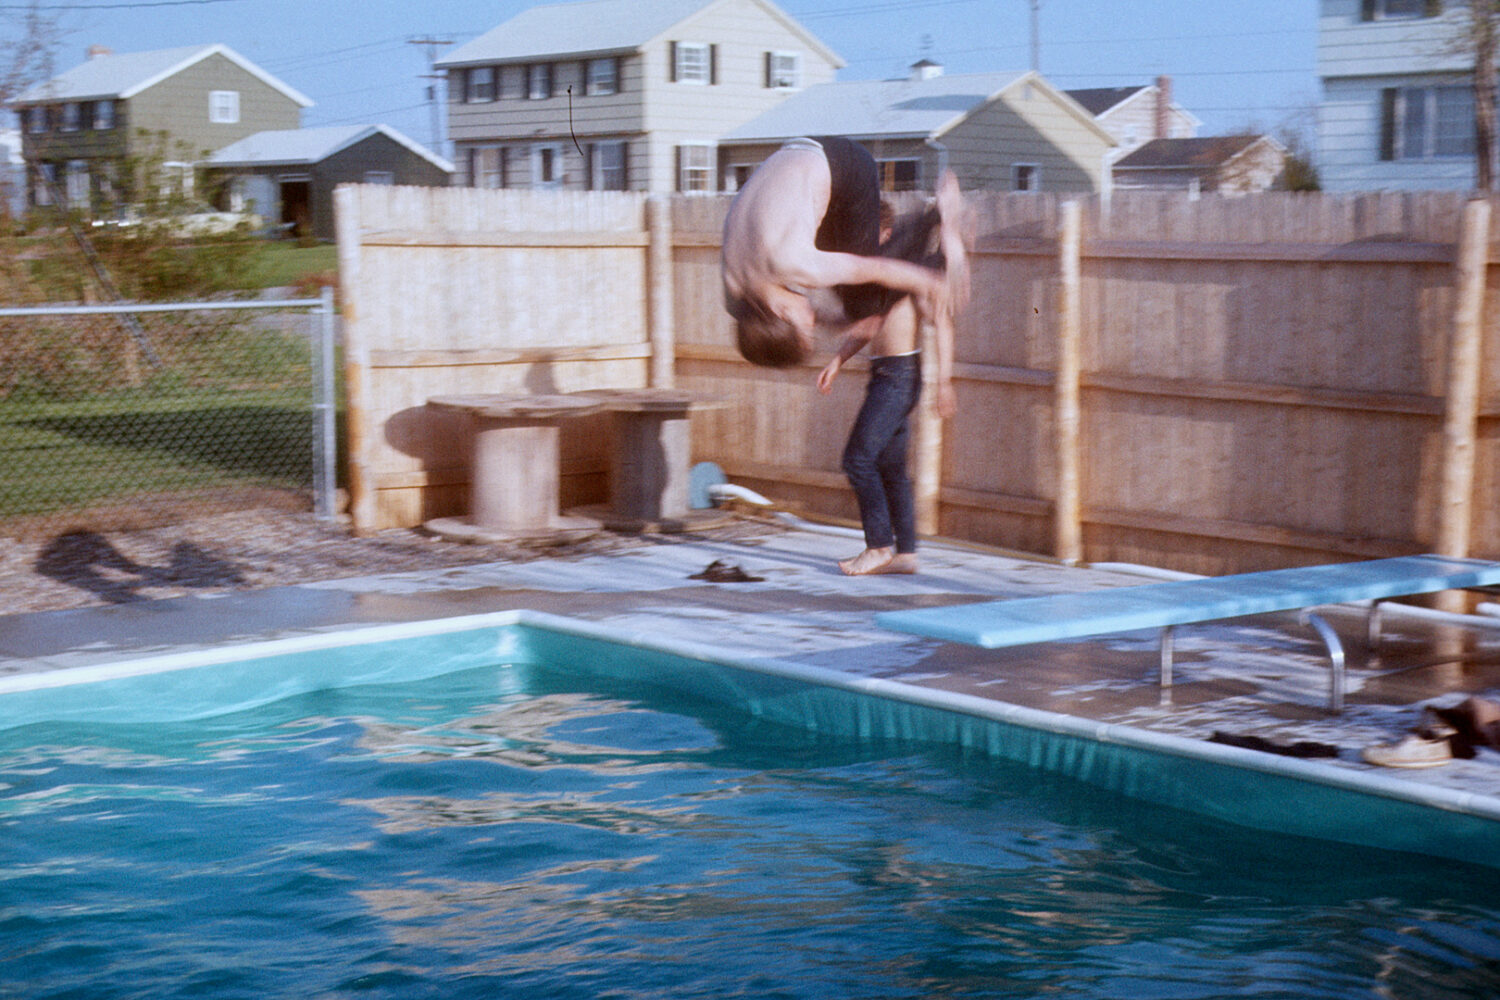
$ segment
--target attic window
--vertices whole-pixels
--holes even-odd
[[[800,55],[795,52],[767,52],[767,87],[779,89],[794,89],[800,86]]]
[[[211,123],[224,124],[237,124],[240,120],[240,96],[238,91],[211,91],[209,95],[209,119]]]
[[[674,47],[674,81],[684,83],[708,84],[710,80],[710,46],[704,43],[690,42],[675,42]]]

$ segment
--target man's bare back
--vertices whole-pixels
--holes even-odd
[[[878,316],[836,316],[827,308],[817,309],[810,297],[816,290],[847,286],[878,285],[915,296],[927,311],[944,306],[949,287],[941,273],[907,261],[865,254],[818,249],[818,231],[830,209],[834,183],[828,159],[816,143],[801,139],[777,151],[755,171],[732,203],[724,227],[722,269],[727,308],[738,319],[757,313],[785,320],[809,349],[815,327],[821,326],[839,331],[856,326],[867,340],[879,325]]]

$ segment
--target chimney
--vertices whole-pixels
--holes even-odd
[[[943,75],[943,66],[939,63],[935,62],[924,57],[910,66],[910,80],[917,81],[933,79]]]
[[[1169,138],[1171,117],[1170,110],[1172,102],[1172,82],[1170,76],[1163,75],[1156,77],[1156,99],[1154,129],[1154,138]]]
[[[90,60],[101,57],[109,56],[113,54],[112,50],[108,47],[103,45],[95,44],[89,46],[87,50],[87,58]]]

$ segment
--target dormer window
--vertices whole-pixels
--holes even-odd
[[[711,80],[711,68],[710,47],[707,43],[689,42],[675,42],[673,55],[674,65],[673,80],[681,83],[708,84]]]
[[[240,120],[240,112],[239,91],[211,91],[209,95],[209,119],[211,123],[222,124],[237,124]]]
[[[795,52],[767,52],[767,74],[766,87],[778,89],[794,89],[800,87],[800,54]]]

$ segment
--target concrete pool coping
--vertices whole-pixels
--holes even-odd
[[[737,542],[675,537],[622,553],[318,582],[297,586],[0,618],[0,690],[82,681],[131,663],[232,655],[237,647],[271,640],[334,642],[338,633],[375,627],[438,629],[497,612],[521,612],[620,641],[793,673],[881,695],[1065,730],[1097,741],[1137,743],[1253,771],[1292,775],[1500,821],[1500,752],[1481,749],[1475,758],[1420,771],[1377,768],[1359,759],[1361,747],[1398,740],[1417,720],[1422,705],[1500,693],[1500,632],[1465,630],[1458,654],[1442,648],[1454,635],[1417,617],[1394,624],[1383,667],[1409,667],[1397,675],[1376,675],[1355,655],[1351,658],[1348,711],[1335,718],[1322,712],[1327,672],[1318,644],[1283,616],[1186,628],[1177,638],[1178,680],[1168,703],[1156,686],[1155,633],[1120,635],[1009,650],[982,650],[885,631],[873,623],[876,612],[1143,582],[1120,568],[1078,568],[964,547],[926,544],[920,575],[848,578],[834,564],[860,546],[847,532],[794,529]],[[1215,732],[1335,745],[1337,758],[1304,761],[1208,741]],[[743,568],[755,581],[716,584],[691,578],[715,560]]]

